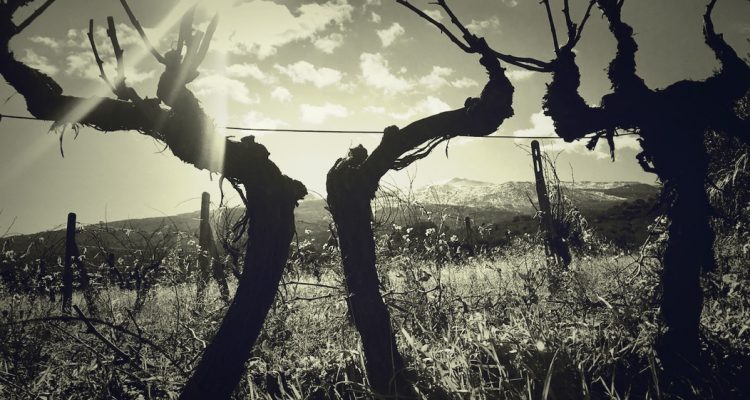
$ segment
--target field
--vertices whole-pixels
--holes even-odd
[[[687,389],[660,387],[660,365],[653,346],[660,324],[658,311],[659,253],[663,238],[656,236],[644,248],[628,253],[594,238],[576,255],[568,271],[548,267],[538,237],[517,237],[510,245],[469,256],[446,245],[452,240],[428,231],[421,236],[407,232],[422,246],[389,251],[383,237],[379,242],[381,292],[389,307],[400,348],[420,393],[426,398],[465,399],[585,399],[671,398]],[[73,303],[81,307],[82,315],[61,316],[59,302],[50,302],[48,293],[23,293],[8,284],[2,289],[2,319],[0,325],[0,397],[11,399],[115,398],[120,399],[175,398],[222,318],[226,306],[213,285],[204,301],[198,301],[194,282],[179,279],[186,265],[168,257],[164,277],[137,301],[136,291],[103,282],[96,292],[96,310],[88,310],[83,294],[77,292]],[[314,260],[301,251],[294,252],[241,386],[235,390],[235,398],[369,398],[359,339],[348,314],[338,251],[331,248]],[[706,295],[702,326],[705,359],[710,371],[701,387],[691,389],[704,398],[744,398],[750,391],[743,374],[750,352],[748,280],[747,265],[733,257],[723,270],[707,274],[704,283]],[[21,255],[6,251],[3,263],[18,262]],[[436,257],[442,252],[458,251],[450,257]]]

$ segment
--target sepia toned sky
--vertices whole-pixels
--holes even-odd
[[[199,77],[190,85],[218,126],[234,125],[271,128],[380,130],[389,125],[403,126],[419,118],[463,105],[465,98],[478,95],[487,78],[475,55],[465,54],[436,29],[393,0],[214,0],[201,2],[196,22],[204,28],[213,12],[219,14],[219,26]],[[184,164],[153,140],[133,132],[101,133],[84,127],[77,136],[71,130],[63,136],[64,158],[60,154],[59,133],[49,132],[50,122],[5,119],[0,124],[0,235],[15,220],[11,233],[29,233],[63,224],[69,211],[77,212],[82,223],[174,214],[198,209],[202,190],[211,192],[214,202],[219,202],[218,177]],[[143,96],[153,97],[162,68],[145,50],[117,0],[58,0],[11,44],[17,58],[55,78],[69,95],[110,95],[100,78],[86,36],[89,18],[95,19],[97,44],[110,72],[114,58],[105,32],[106,16],[114,16],[125,55],[127,81]],[[623,17],[634,27],[640,48],[637,69],[651,87],[663,87],[678,80],[706,78],[718,65],[702,39],[701,26],[705,0],[628,0]],[[526,140],[456,139],[402,173],[385,176],[387,183],[419,186],[458,177],[494,182],[533,179]],[[538,0],[455,0],[450,2],[459,18],[477,35],[484,36],[497,51],[549,60],[553,47],[544,11]],[[290,133],[258,133],[258,140],[269,148],[272,158],[286,174],[304,182],[310,191],[324,196],[326,171],[351,147],[360,143],[371,149],[378,145],[378,135]],[[617,160],[611,163],[605,143],[591,153],[582,144],[545,141],[546,150],[560,153],[558,164],[564,178],[580,180],[628,180],[654,182],[654,176],[642,172],[635,161],[637,143],[631,138],[618,138]],[[551,121],[541,113],[541,101],[549,76],[508,67],[515,88],[514,117],[503,124],[497,135],[553,135]],[[604,70],[614,53],[614,42],[596,8],[577,48],[583,78],[582,93],[593,104],[609,89]],[[180,16],[196,1],[170,0],[129,0],[132,8],[162,53],[174,45]],[[719,0],[715,12],[715,26],[742,55],[750,52],[750,4],[745,0]],[[23,98],[0,79],[0,114],[28,115]],[[413,0],[414,4],[448,25],[447,17],[427,1]],[[571,0],[576,18],[580,18],[587,0]],[[229,201],[237,201],[228,184],[225,189]],[[554,10],[561,10],[563,1],[551,0]],[[237,135],[242,132],[219,130],[222,134]],[[565,25],[558,12],[558,29]]]

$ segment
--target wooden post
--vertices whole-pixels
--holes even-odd
[[[470,217],[466,216],[464,219],[466,239],[465,240],[470,257],[475,255],[475,240],[472,225],[472,221]]]
[[[205,291],[211,276],[215,279],[219,287],[220,294],[225,302],[229,302],[230,300],[224,265],[218,261],[218,250],[214,241],[213,232],[210,223],[210,193],[203,192],[201,202],[199,237],[199,243],[201,250],[199,257],[199,262],[197,286],[197,294],[199,303],[204,301]]]
[[[548,261],[551,257],[557,263],[557,258],[552,248],[551,244],[554,234],[554,229],[552,220],[551,207],[543,170],[543,162],[540,150],[540,146],[537,140],[531,141],[531,149],[535,179],[539,208],[541,214],[540,225],[544,239],[545,251]]]
[[[62,278],[62,312],[65,314],[70,314],[72,310],[73,278],[73,272],[72,267],[73,259],[76,255],[77,251],[75,241],[76,217],[76,213],[69,213],[67,221],[64,266]]]
[[[538,141],[534,140],[531,145],[539,207],[541,214],[541,218],[540,222],[545,244],[545,253],[549,264],[550,259],[555,267],[559,267],[567,269],[571,260],[571,254],[567,243],[563,238],[559,236],[553,220],[552,210],[543,171],[543,162]]]
[[[209,240],[211,235],[209,222],[210,208],[210,194],[203,191],[201,201],[199,232],[199,240],[200,252],[198,258],[198,266],[196,283],[197,287],[197,295],[199,306],[204,300],[206,287],[208,283],[210,267],[210,257],[209,250],[210,242]]]

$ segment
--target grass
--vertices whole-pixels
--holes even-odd
[[[660,365],[652,347],[660,326],[658,311],[658,261],[648,258],[637,271],[633,263],[636,257],[606,246],[576,257],[568,272],[547,268],[541,248],[531,238],[515,241],[512,246],[455,262],[436,262],[410,250],[381,258],[382,293],[390,309],[397,340],[418,389],[425,398],[468,399],[583,399],[670,398],[670,389],[660,386]],[[98,330],[133,360],[120,359],[79,321],[56,320],[60,306],[44,297],[2,292],[0,328],[0,397],[12,399],[41,398],[175,398],[222,318],[225,307],[213,286],[203,307],[197,307],[193,284],[163,282],[151,291],[141,311],[133,310],[134,292],[106,286],[99,292],[99,319],[112,324],[94,323]],[[369,398],[361,346],[347,311],[342,279],[335,255],[317,278],[305,272],[304,265],[291,264],[247,367],[247,375],[235,392],[236,399]],[[715,372],[706,376],[706,388],[695,388],[705,398],[741,398],[747,392],[740,379],[749,352],[747,274],[736,271],[706,277],[707,296],[703,324],[706,359]],[[149,346],[124,331],[149,339]],[[83,308],[83,298],[73,300]]]

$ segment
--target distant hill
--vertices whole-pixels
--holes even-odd
[[[536,203],[536,191],[534,182],[507,182],[498,184],[458,178],[443,183],[426,186],[415,191],[414,196],[419,202],[426,204],[440,204],[458,206],[468,206],[480,208],[490,208],[521,213],[532,212],[533,208],[530,202],[529,197]],[[564,183],[565,195],[580,209],[605,208],[615,204],[638,199],[645,199],[657,196],[660,191],[659,187],[637,182],[568,182]]]
[[[398,207],[411,209],[411,216],[388,208],[375,218],[401,224],[415,222],[415,218],[423,218],[422,213],[428,212],[445,217],[446,223],[456,229],[462,226],[464,217],[471,217],[475,224],[493,226],[497,231],[519,233],[536,232],[538,222],[533,219],[534,209],[529,199],[537,203],[534,182],[507,182],[498,184],[458,178],[449,181],[418,188],[413,193],[403,196],[410,198],[410,204]],[[593,227],[622,246],[629,247],[637,245],[645,236],[645,228],[657,214],[653,209],[660,191],[658,186],[635,182],[577,182],[564,184],[564,193],[587,218]],[[314,239],[316,244],[322,245],[329,236],[328,228],[331,218],[326,208],[325,200],[308,195],[299,205],[295,211],[296,226],[299,240]],[[152,232],[166,225],[172,230],[198,233],[199,211],[174,216],[137,219],[109,222],[108,226],[114,228],[128,228],[148,232]],[[13,237],[14,248],[24,248],[31,240],[43,234],[47,240],[61,240],[64,236],[64,230]]]

